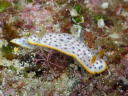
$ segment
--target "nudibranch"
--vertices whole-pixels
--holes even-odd
[[[46,33],[44,36],[40,37],[36,35],[34,35],[27,37],[23,37],[11,40],[11,42],[21,46],[24,47],[33,49],[38,47],[39,46],[43,47],[48,48],[59,51],[60,52],[72,57],[80,63],[80,65],[90,73],[93,74],[97,74],[102,72],[106,70],[107,69],[107,65],[105,61],[103,59],[97,58],[96,58],[95,62],[93,62],[91,61],[95,55],[93,51],[83,42],[81,40],[70,34],[64,33]]]

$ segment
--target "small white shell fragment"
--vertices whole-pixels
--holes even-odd
[[[75,24],[71,27],[70,31],[72,34],[73,35],[77,37],[80,37],[80,34],[82,30],[82,27],[79,25],[75,25]]]
[[[103,2],[101,5],[102,10],[103,9],[107,9],[109,5],[109,3],[107,2]]]
[[[116,33],[112,33],[114,34],[110,34],[109,37],[113,39],[119,39],[120,38],[120,34]]]
[[[27,39],[28,43],[26,43],[26,38],[24,43],[23,40],[19,39],[22,43],[19,43],[20,42],[16,40],[18,39],[11,40],[14,42],[12,43],[17,43],[19,44],[17,45],[25,46],[30,44],[30,46],[40,46],[45,48],[49,48],[60,52],[72,57],[80,63],[82,67],[92,74],[100,73],[107,69],[107,66],[104,60],[102,59],[97,58],[95,62],[92,65],[91,61],[94,55],[95,55],[92,50],[85,45],[81,40],[70,34],[64,33],[46,33],[43,37],[39,37],[35,35],[34,35],[31,36]]]
[[[74,9],[72,9],[70,10],[70,14],[73,18],[74,17],[78,16],[78,12]]]
[[[128,1],[128,0],[122,0],[127,3]]]
[[[2,90],[0,90],[0,96],[4,96],[4,92],[3,94]]]
[[[4,47],[2,46],[7,46],[8,44],[8,42],[6,40],[2,39],[0,39],[0,48]]]
[[[56,32],[60,32],[61,30],[60,24],[54,24],[53,27],[53,31]]]
[[[103,28],[105,25],[104,20],[102,18],[98,20],[97,24],[99,28]]]

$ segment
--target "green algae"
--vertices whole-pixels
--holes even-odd
[[[8,59],[9,60],[11,60],[15,58],[15,55],[11,52],[13,52],[13,47],[9,45],[5,45],[7,46],[2,46],[1,50],[2,52],[2,56]]]
[[[11,6],[11,3],[4,0],[0,1],[0,12],[4,12],[5,10]]]

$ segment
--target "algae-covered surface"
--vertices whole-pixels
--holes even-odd
[[[0,0],[0,96],[128,96],[128,0]],[[35,34],[43,38],[44,34],[49,33],[66,33],[71,34],[83,40],[83,41],[90,49],[94,50],[96,54],[92,60],[95,62],[96,57],[99,57],[106,61],[108,68],[103,72],[99,74],[93,74],[89,73],[75,60],[70,56],[66,55],[62,53],[49,48],[39,47],[32,49],[28,49],[11,43],[10,40],[17,38],[29,36]]]

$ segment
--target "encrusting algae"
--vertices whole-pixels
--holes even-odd
[[[43,47],[49,48],[55,50],[56,50],[67,55],[72,57],[80,63],[84,69],[86,69],[89,73],[93,74],[97,74],[102,72],[106,70],[107,68],[106,62],[104,60],[97,57],[95,57],[95,55],[91,49],[87,47],[88,46],[83,43],[85,42],[83,42],[76,37],[72,35],[65,33],[46,33],[43,37],[39,37],[35,35],[33,35],[29,37],[23,37],[11,40],[11,42],[21,46],[24,47],[31,49],[34,49],[38,47],[38,46]]]

